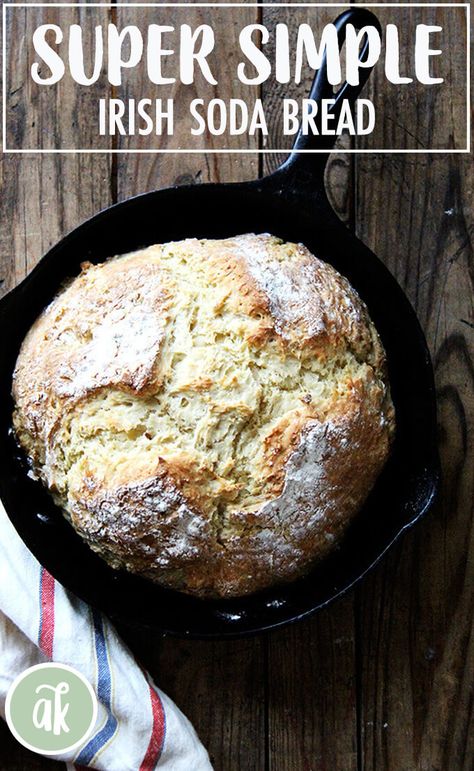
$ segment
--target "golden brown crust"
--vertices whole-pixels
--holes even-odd
[[[271,236],[247,235],[220,241],[187,241],[156,246],[85,270],[49,306],[31,328],[22,347],[14,375],[15,429],[39,476],[50,489],[81,536],[113,566],[124,567],[167,586],[203,596],[235,596],[299,576],[333,547],[363,502],[388,456],[395,419],[386,380],[384,351],[363,302],[342,276],[312,255],[303,245],[286,244]]]
[[[14,374],[13,395],[17,409],[22,418],[19,430],[38,436],[46,445],[59,415],[93,391],[112,386],[138,393],[146,393],[158,386],[156,362],[164,332],[166,315],[166,295],[158,267],[140,258],[123,262],[109,261],[106,272],[99,266],[83,263],[81,275],[53,300],[32,326],[23,343]]]

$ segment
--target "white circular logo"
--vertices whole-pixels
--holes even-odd
[[[72,751],[88,738],[96,722],[98,709],[97,698],[91,685],[81,673],[67,665],[54,663],[45,663],[28,668],[15,679],[7,694],[5,709],[7,723],[14,737],[25,747],[35,752],[45,755],[56,755]]]

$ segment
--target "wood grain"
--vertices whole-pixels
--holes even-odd
[[[112,202],[111,168],[110,155],[6,155],[2,156],[0,167],[0,251],[0,291],[2,295],[21,281],[53,243],[84,220]],[[42,771],[64,769],[64,764],[33,754],[18,744],[4,723],[0,720],[0,768],[4,771]],[[35,23],[39,23],[39,11],[16,9],[14,13],[8,16],[7,36],[10,42],[9,55],[15,61],[24,56],[27,36],[31,31],[34,17]],[[39,108],[36,100],[36,107],[28,114],[29,128],[36,128],[41,117],[43,131],[54,132],[57,125],[56,113]],[[77,121],[71,119],[62,140],[76,147],[81,141],[91,143],[92,136],[86,122],[82,123],[79,137]],[[60,108],[70,115],[77,114],[78,108],[74,93],[66,88],[61,93]],[[83,20],[81,10],[70,11],[62,8],[61,19],[73,21]],[[19,100],[18,82],[12,81],[10,106]],[[57,13],[56,9],[42,9],[41,18],[45,21],[52,21]],[[11,123],[10,132],[20,131],[21,127]],[[109,16],[100,10],[105,23]],[[84,24],[84,28],[91,32],[91,25]],[[26,115],[22,124],[26,128]]]
[[[472,159],[464,156],[355,156],[332,154],[326,174],[327,192],[339,216],[365,241],[392,270],[414,303],[434,358],[439,404],[439,432],[444,478],[442,498],[436,510],[400,544],[356,592],[314,618],[268,636],[238,642],[210,643],[172,640],[120,629],[127,641],[158,682],[192,720],[218,771],[465,771],[474,767],[473,712],[474,649],[472,627],[474,604],[474,545],[472,536],[474,383],[473,232],[472,206],[474,181]],[[280,159],[273,156],[200,155],[4,156],[0,165],[0,231],[2,292],[18,283],[53,242],[93,212],[115,200],[169,184],[249,179],[271,170]],[[373,75],[370,88],[377,94],[377,112],[390,118],[377,123],[378,140],[387,146],[411,140],[414,146],[462,143],[465,121],[463,91],[465,40],[460,30],[461,11],[453,11],[446,26],[453,75],[436,104],[436,118],[430,122],[422,105],[382,85],[382,72]],[[61,766],[20,749],[4,724],[0,724],[0,769],[7,771],[41,771]],[[34,112],[22,117],[19,96],[10,94],[10,131],[15,136],[39,137]],[[260,90],[269,114],[274,117],[268,146],[277,141],[279,90],[273,86]],[[28,26],[19,9],[11,27],[12,57],[19,59]],[[210,10],[189,7],[175,13],[175,23],[209,20]],[[65,87],[58,106],[72,117],[85,109]],[[243,9],[249,21],[276,22],[273,8]],[[403,44],[408,46],[417,18],[416,9],[406,9]],[[228,97],[232,91],[229,64],[214,95]],[[278,10],[278,20],[304,21],[307,10]],[[43,131],[52,132],[56,114],[46,115],[35,100]],[[130,79],[122,95],[128,99],[140,93],[143,81]],[[119,23],[129,21],[138,10],[114,9],[110,13]],[[304,96],[309,86],[308,78],[297,88],[285,89],[285,96]],[[226,24],[228,50],[235,46],[236,24]],[[65,141],[78,142],[77,122],[71,119]],[[130,140],[124,137],[111,140],[110,146],[130,147]],[[334,8],[318,16],[320,25],[332,17]],[[174,146],[187,144],[178,129]],[[206,136],[206,146],[218,146],[218,141]]]
[[[352,137],[345,135],[337,138],[335,149],[328,161],[325,174],[327,192],[331,203],[341,220],[353,227],[353,162],[351,156],[337,151],[352,147],[354,142]],[[313,73],[306,66],[301,82],[297,85],[292,81],[287,84],[280,84],[275,81],[266,81],[261,88],[261,97],[265,107],[265,111],[269,118],[269,135],[263,145],[271,149],[284,146],[290,149],[296,137],[283,137],[282,99],[287,98],[302,100],[308,96],[312,85]],[[325,25],[334,21],[338,14],[338,8],[307,8],[290,6],[285,8],[269,7],[262,8],[262,22],[270,31],[270,40],[266,47],[266,52],[271,62],[275,60],[275,28],[278,23],[287,24],[290,34],[290,45],[295,46],[296,30],[299,24],[310,24],[318,35]],[[266,154],[261,157],[261,171],[264,174],[270,173],[285,160],[285,155],[279,154]]]
[[[191,720],[207,748],[217,771],[253,771],[265,767],[265,645],[262,639],[211,643],[168,639],[163,640],[157,635],[135,633],[130,638],[133,649],[139,651],[145,664],[159,683]],[[117,156],[117,199],[168,185],[251,179],[258,176],[258,158],[251,155],[181,155],[129,155]],[[240,91],[232,84],[230,62],[225,67],[226,53],[220,50],[220,60],[211,60],[211,66],[219,67],[219,86],[212,90],[201,83],[200,97],[206,98],[235,96],[245,98],[248,92]],[[221,23],[226,25],[225,46],[228,51],[236,50],[238,30],[243,18],[248,24],[257,20],[257,9],[250,8],[237,14],[224,10]],[[191,25],[210,22],[213,10],[189,8],[174,10],[173,22],[176,26],[184,22]],[[186,146],[189,142],[186,124],[176,123],[176,135],[172,139],[173,146]],[[128,83],[125,97],[130,98],[144,88],[143,74]],[[118,23],[132,23],[136,9],[117,10]],[[204,140],[207,147],[220,147],[220,141],[208,136]],[[119,143],[121,147],[133,146],[124,136]],[[189,93],[174,94],[177,99],[189,100]],[[133,147],[138,143],[134,137]]]
[[[360,722],[361,766],[365,769],[416,769],[420,771],[466,769],[474,767],[473,720],[474,651],[472,633],[474,601],[474,570],[472,530],[473,498],[473,356],[474,352],[472,235],[474,224],[471,205],[474,180],[472,159],[465,156],[356,156],[355,211],[358,235],[382,258],[408,293],[425,331],[434,363],[438,398],[440,447],[443,472],[443,492],[438,507],[357,591],[357,645],[360,651]],[[445,46],[451,53],[451,68],[454,73],[434,109],[435,119],[429,124],[419,110],[417,137],[430,148],[455,142],[462,147],[465,116],[465,90],[461,85],[465,70],[465,48],[459,31],[465,11],[452,9],[443,15]],[[379,108],[393,120],[378,124],[377,146],[404,142],[411,117],[399,111],[390,93],[381,87],[380,75],[376,72],[369,88],[378,92]],[[406,12],[408,40],[419,16],[413,8]],[[387,201],[382,213],[380,201]]]
[[[358,769],[356,696],[357,692],[354,626],[354,599],[350,596],[333,607],[323,611],[315,618],[273,634],[268,638],[268,768],[272,771],[325,771],[329,769]]]
[[[354,624],[354,599],[352,595],[342,602],[307,621],[268,636],[268,723],[267,768],[271,771],[318,771],[332,768],[347,771],[357,768],[357,689]],[[326,186],[330,200],[339,217],[348,225],[353,225],[353,164],[350,156],[335,152],[331,156],[326,169]],[[282,147],[281,100],[285,97],[301,99],[307,96],[311,87],[312,75],[307,71],[300,85],[269,83],[262,85],[262,97],[271,128],[267,147]],[[278,8],[264,7],[262,11],[262,22],[272,33],[277,23],[286,23],[294,35],[296,25],[307,22],[319,31],[337,15],[337,9]],[[264,155],[262,159],[262,173],[270,173],[285,157],[281,155]],[[343,137],[338,142],[338,147],[352,146],[351,137]],[[273,43],[268,43],[268,55],[273,60],[275,54]],[[286,144],[289,149],[293,139],[288,138]]]
[[[265,768],[265,708],[266,694],[265,639],[261,637],[239,641],[211,642],[169,639],[163,640],[157,635],[133,631],[121,628],[120,633],[130,644],[144,666],[148,668],[166,693],[172,698],[190,719],[207,748],[216,771],[223,769],[249,771]]]
[[[48,7],[10,7],[6,9],[7,29],[6,40],[7,90],[5,103],[6,111],[6,145],[12,149],[28,149],[87,148],[91,146],[100,149],[107,149],[110,145],[108,137],[99,135],[97,102],[98,96],[108,92],[108,83],[105,72],[101,73],[96,83],[86,88],[78,88],[66,65],[63,78],[58,83],[46,87],[35,82],[30,74],[32,64],[37,58],[31,42],[34,31],[41,24],[57,25],[62,29],[64,38],[59,47],[63,61],[68,62],[68,29],[71,24],[81,25],[82,32],[82,45],[84,52],[84,68],[87,74],[92,73],[92,66],[96,25],[106,29],[113,13],[107,8],[88,8],[87,4],[76,8],[58,8],[52,4]],[[44,78],[49,75],[49,68],[43,63],[39,68],[40,76]]]
[[[473,447],[472,443],[474,354],[472,291],[472,214],[467,204],[472,194],[472,164],[447,158],[428,161],[390,162],[376,162],[358,161],[357,218],[361,235],[369,242],[366,231],[374,219],[367,215],[381,198],[389,201],[384,228],[379,225],[370,242],[377,253],[381,254],[407,290],[426,331],[434,362],[438,395],[440,446],[443,470],[443,496],[439,506],[360,590],[360,640],[363,671],[361,705],[365,767],[370,769],[412,768],[427,769],[472,768],[474,761],[472,741],[472,685],[474,670],[472,635],[474,572],[472,555]],[[396,248],[392,237],[398,232]]]
[[[2,293],[7,291],[21,281],[46,251],[68,231],[112,201],[110,155],[15,155],[6,153],[0,165],[0,216],[3,226],[0,231]],[[80,111],[75,90],[63,87],[52,102],[54,107],[43,104],[28,91],[30,87],[15,79],[15,62],[22,61],[29,50],[27,42],[31,37],[32,29],[42,20],[49,23],[57,22],[58,9],[31,9],[17,8],[7,14],[8,61],[12,63],[7,103],[9,107],[11,123],[7,127],[8,136],[24,134],[20,124],[38,128],[41,134],[55,135],[60,122],[63,130],[62,140],[68,145],[77,148],[79,140],[91,145],[95,139],[94,129],[83,120],[79,129],[77,120],[58,121],[58,109],[66,116],[78,115]],[[73,23],[83,22],[83,9],[61,9],[61,21]],[[84,43],[88,46],[92,28],[90,17],[86,15]],[[100,81],[96,86],[91,86],[91,99],[101,93],[104,86]],[[98,14],[104,24],[108,19],[108,13],[100,8]],[[31,99],[31,110],[25,115],[26,99]],[[40,146],[32,135],[30,146]],[[26,91],[20,99],[20,91]]]
[[[175,99],[175,131],[172,137],[157,137],[150,143],[150,137],[119,137],[116,144],[120,149],[147,148],[154,145],[162,149],[182,149],[191,146],[203,149],[203,154],[172,153],[163,155],[126,154],[117,156],[117,195],[119,200],[130,195],[176,184],[189,184],[209,182],[241,181],[258,176],[258,157],[250,154],[240,155],[221,155],[205,153],[205,149],[221,149],[229,144],[235,148],[250,148],[258,146],[258,138],[237,137],[231,142],[207,133],[201,137],[190,137],[190,122],[188,116],[188,107],[191,100],[198,97],[208,101],[215,98],[227,99],[231,96],[248,101],[258,96],[258,88],[239,85],[234,82],[238,45],[238,35],[242,24],[256,23],[258,16],[258,9],[217,9],[195,8],[190,4],[186,9],[178,8],[173,11],[173,24],[177,30],[180,24],[187,23],[193,28],[201,24],[212,24],[219,30],[225,29],[225,34],[216,35],[216,49],[209,58],[210,70],[217,75],[218,85],[214,86],[207,83],[201,75],[196,78],[196,84],[185,86],[177,84],[166,88],[166,94]],[[150,94],[150,98],[159,98],[161,93],[158,86],[153,93],[143,68],[130,76],[118,94],[123,99],[137,98],[144,93]],[[142,26],[158,19],[156,10],[138,9],[131,7],[117,9],[116,16],[118,25],[132,24],[138,17]]]

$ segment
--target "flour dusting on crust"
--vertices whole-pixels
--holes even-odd
[[[25,339],[16,366],[13,385],[15,433],[30,460],[33,474],[47,486],[75,529],[89,545],[115,568],[124,568],[166,586],[203,597],[240,596],[302,575],[335,546],[370,492],[388,456],[395,425],[382,345],[364,304],[346,279],[299,244],[286,243],[270,235],[249,234],[216,241],[191,239],[152,247],[85,268],[38,318]]]
[[[269,235],[260,236],[257,243],[253,235],[244,235],[235,239],[235,243],[242,252],[247,267],[252,277],[268,298],[270,310],[278,333],[296,345],[303,345],[308,342],[321,342],[325,345],[351,342],[366,352],[372,342],[365,306],[347,280],[331,267],[314,256],[301,244],[293,245],[289,255],[283,243],[275,250],[275,238]]]

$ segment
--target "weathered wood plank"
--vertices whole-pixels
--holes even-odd
[[[270,149],[284,147],[290,149],[296,137],[283,136],[282,100],[286,98],[300,100],[309,97],[313,76],[307,67],[306,73],[299,85],[291,81],[289,84],[280,84],[271,79],[262,85],[261,94],[268,120],[269,134],[262,146]],[[353,225],[353,162],[351,156],[337,151],[353,146],[353,138],[346,135],[337,139],[335,152],[331,153],[325,173],[326,189],[331,203],[341,220],[349,226]],[[274,29],[279,22],[288,25],[290,36],[290,47],[295,45],[296,32],[299,25],[305,23],[310,24],[315,31],[322,30],[324,25],[334,21],[341,9],[335,8],[305,8],[293,7],[289,8],[265,7],[262,11],[262,22],[270,30],[270,40],[265,50],[271,61],[275,60]],[[284,161],[285,154],[264,154],[261,159],[263,174],[269,173]]]
[[[8,291],[23,279],[49,247],[82,221],[111,202],[110,155],[15,155],[7,154],[2,156],[0,164],[0,248],[1,254],[0,267],[1,293]],[[18,107],[13,109],[23,110],[22,126],[18,125],[16,130],[21,130],[41,125],[43,131],[54,131],[57,126],[57,109],[63,110],[65,115],[77,115],[79,107],[71,88],[63,88],[58,101],[53,98],[48,110],[47,102],[36,99],[31,102],[27,117],[24,113],[25,96],[18,91],[10,95],[10,107],[17,101]],[[54,771],[65,765],[30,752],[18,744],[4,723],[0,720],[0,767],[6,771]],[[26,40],[31,37],[32,25],[57,19],[57,9],[17,9],[8,18],[9,55],[14,63],[27,55],[28,61],[32,61]],[[83,119],[79,134],[76,120],[63,121],[62,141],[76,147],[95,144],[96,137],[92,127]],[[61,20],[75,22],[84,20],[82,9],[69,10],[61,9]],[[22,84],[14,80],[20,69],[13,66],[9,90],[14,92]],[[96,9],[96,14],[106,22],[109,14],[101,9]],[[92,87],[91,97],[99,92]],[[91,25],[84,25],[90,35]],[[90,42],[86,34],[85,43]]]
[[[474,764],[472,697],[474,662],[472,631],[474,600],[474,562],[472,556],[473,445],[472,438],[474,369],[472,240],[473,222],[470,206],[474,181],[471,159],[460,156],[357,156],[356,224],[359,236],[381,257],[405,288],[419,315],[433,356],[438,394],[440,443],[444,480],[440,504],[358,591],[358,643],[361,661],[360,726],[361,757],[364,769],[468,769]],[[395,119],[387,124],[378,123],[379,142],[403,147],[410,126],[417,126],[415,133],[421,143],[432,147],[456,140],[460,147],[465,123],[464,95],[459,87],[465,69],[465,47],[458,25],[464,11],[448,10],[442,17],[430,10],[429,14],[446,28],[445,48],[449,50],[454,77],[435,105],[436,118],[428,125],[425,112],[414,99],[406,112],[401,96],[394,102],[376,74],[370,87],[378,93],[379,108]],[[405,38],[409,40],[418,16],[413,8],[406,12]]]
[[[445,482],[442,504],[386,561],[353,597],[347,598],[314,619],[263,639],[224,643],[182,642],[133,633],[130,643],[157,680],[191,718],[209,750],[217,771],[320,769],[470,769],[474,764],[472,717],[474,575],[471,532],[472,510],[473,333],[472,202],[474,179],[470,159],[403,156],[367,157],[332,156],[327,176],[330,197],[340,217],[351,225],[356,214],[357,232],[393,270],[415,304],[434,356],[440,407],[440,433]],[[3,157],[0,167],[0,228],[2,292],[16,285],[44,251],[67,230],[111,200],[171,183],[252,178],[259,173],[256,157],[196,155],[148,156],[118,156],[112,167],[107,156]],[[427,125],[425,112],[376,83],[378,107],[392,117],[380,138],[388,144],[405,143],[409,131],[417,143],[451,138],[461,143],[464,120],[460,77],[447,86],[435,123]],[[0,765],[9,771],[34,771],[61,766],[22,750],[2,723],[0,727]],[[448,25],[453,69],[459,74],[464,66],[464,47],[454,18]],[[264,91],[263,97],[274,114],[277,91]],[[230,77],[223,72],[221,96],[229,95]],[[278,159],[268,155],[259,166],[270,170]],[[22,15],[18,15],[12,41],[21,35]],[[72,115],[78,105],[70,99],[64,109]],[[196,12],[186,8],[186,22]],[[273,140],[279,128],[274,122]]]
[[[208,750],[215,771],[253,771],[265,768],[265,639],[261,637],[236,641],[216,642],[169,639],[163,640],[157,635],[121,629],[123,636],[132,646],[135,653],[143,664],[153,675],[157,683],[178,705],[191,721]]]
[[[332,607],[320,613],[314,618],[273,634],[269,637],[268,672],[268,719],[269,770],[278,771],[339,769],[346,771],[357,768],[356,693],[356,669],[355,665],[353,597],[349,596]]]
[[[427,163],[416,162],[409,170],[410,184],[404,184],[402,173],[407,174],[407,164],[400,170],[385,162],[379,175],[365,163],[359,170],[360,186],[357,209],[360,222],[368,221],[363,210],[375,210],[375,197],[389,202],[383,216],[386,230],[380,222],[376,239],[363,238],[383,257],[406,287],[422,321],[434,359],[438,393],[440,445],[444,480],[440,505],[412,535],[364,587],[360,595],[363,662],[363,736],[367,768],[394,768],[397,761],[404,768],[472,768],[472,681],[474,673],[474,653],[471,640],[474,585],[472,550],[473,448],[471,432],[474,405],[472,395],[473,379],[472,232],[472,216],[467,207],[472,172],[467,164],[441,159]],[[398,228],[398,241],[391,235]]]
[[[110,155],[13,155],[8,153],[2,157],[0,168],[0,218],[4,224],[0,231],[2,293],[14,287],[33,267],[45,251],[68,231],[111,202]],[[38,126],[41,122],[41,132],[54,136],[61,124],[62,141],[70,147],[97,146],[95,128],[82,119],[80,129],[77,120],[80,110],[76,90],[63,87],[42,93],[40,98],[33,98],[30,88],[15,79],[20,68],[14,64],[26,58],[30,64],[35,58],[31,48],[31,34],[35,24],[57,22],[58,8],[33,9],[17,8],[7,13],[8,69],[7,74],[10,91],[10,114],[21,115],[23,125]],[[81,23],[86,17],[84,42],[87,46],[92,29],[89,15],[85,15],[82,9],[63,9],[61,11],[61,23]],[[90,87],[90,99],[102,92],[103,84]],[[96,19],[108,20],[108,11],[97,9]],[[59,109],[65,116],[75,116],[76,119],[58,121]],[[31,138],[31,147],[38,146],[38,136]],[[26,116],[25,104],[29,105]]]
[[[117,161],[118,195],[119,199],[131,194],[176,184],[210,182],[240,181],[258,176],[258,157],[251,154],[234,155],[205,153],[206,149],[220,149],[226,147],[251,149],[258,146],[258,137],[248,138],[245,134],[231,139],[206,133],[199,137],[190,135],[189,103],[194,97],[207,101],[215,98],[228,99],[233,96],[250,102],[258,96],[258,88],[236,84],[235,76],[238,60],[238,35],[242,24],[256,22],[259,14],[255,8],[208,9],[193,7],[191,2],[186,9],[178,8],[173,10],[172,23],[176,30],[183,22],[194,28],[201,24],[212,24],[216,32],[216,48],[208,58],[210,68],[218,82],[217,86],[211,86],[197,69],[195,84],[187,86],[177,83],[163,87],[151,85],[143,68],[131,74],[117,91],[117,96],[125,100],[147,96],[151,98],[169,97],[175,100],[174,136],[119,136],[116,141],[119,149],[150,148],[173,150],[189,148],[202,149],[202,154],[171,153],[151,155],[135,154],[119,155]],[[117,9],[117,24],[133,24],[139,18],[142,29],[149,23],[170,23],[170,12],[129,7]],[[167,73],[176,76],[176,65]],[[169,45],[174,45],[175,37],[170,37]]]
[[[371,75],[362,96],[371,99],[375,105],[376,119],[374,132],[370,136],[357,138],[357,146],[384,149],[396,148],[421,150],[459,148],[466,148],[467,94],[466,52],[467,48],[466,9],[451,7],[446,8],[424,7],[382,8],[373,8],[384,30],[388,23],[396,21],[399,28],[400,64],[400,76],[412,78],[413,82],[404,84],[393,84],[386,78],[384,66],[384,53]],[[431,46],[442,51],[443,55],[430,57],[430,73],[432,77],[445,79],[443,83],[429,85],[418,82],[415,73],[415,36],[417,24],[439,26],[443,29],[433,34]],[[394,157],[397,162],[409,165],[415,159],[415,155]],[[426,161],[430,156],[422,156]]]
[[[356,666],[354,628],[354,598],[351,596],[314,618],[268,636],[268,768],[277,771],[340,769],[346,771],[357,768]],[[267,147],[290,147],[294,139],[282,137],[282,98],[302,99],[309,95],[312,77],[308,72],[301,84],[280,85],[272,82],[262,85],[262,97],[269,120],[270,134],[267,140]],[[331,202],[339,217],[350,227],[353,223],[353,164],[350,156],[336,153],[331,154],[326,171],[326,188]],[[287,23],[294,37],[298,23],[309,23],[318,30],[337,16],[338,8],[266,8],[262,9],[262,22],[272,31],[277,23]],[[264,155],[262,161],[265,174],[274,169],[285,157],[280,155]],[[339,146],[350,146],[351,138],[345,137],[338,142]],[[273,60],[273,46],[269,43],[266,50]]]
[[[265,659],[264,642],[260,639],[212,643],[171,639],[162,640],[158,635],[140,634],[136,632],[131,635],[131,643],[159,684],[175,701],[192,722],[209,752],[216,771],[252,771],[265,768],[265,697]],[[119,155],[117,161],[117,195],[119,199],[138,193],[174,184],[245,180],[258,176],[258,158],[251,155],[182,154],[161,155],[135,154]],[[237,97],[248,98],[249,88],[239,91],[233,82],[237,36],[241,20],[251,23],[257,19],[256,8],[221,11],[220,22],[216,17],[216,9],[193,8],[191,3],[187,8],[173,10],[173,23],[175,27],[184,22],[192,26],[202,23],[212,23],[219,32],[219,46],[210,60],[211,68],[218,73],[218,86],[212,88],[200,80],[198,89],[186,89],[181,86],[166,92],[177,100],[178,115],[191,98],[198,96],[204,99]],[[175,122],[175,137],[156,140],[160,147],[189,146],[188,125],[184,118]],[[151,91],[142,72],[129,79],[120,97],[127,99]],[[150,147],[149,137],[120,137],[118,147]],[[136,9],[117,9],[118,24],[131,23],[137,18]],[[222,146],[222,139],[207,135],[200,140],[202,148]],[[144,25],[152,17],[144,10],[140,10],[140,24]],[[246,138],[236,138],[242,146],[248,146]],[[199,146],[195,137],[192,145]]]
[[[60,8],[52,4],[48,7],[10,7],[6,9],[6,60],[8,89],[6,95],[6,147],[13,149],[79,149],[92,147],[106,150],[109,146],[108,136],[100,136],[98,114],[98,97],[106,95],[109,89],[104,66],[97,81],[86,88],[77,85],[70,72],[68,51],[69,41],[69,26],[73,24],[80,25],[82,32],[82,48],[84,52],[84,69],[87,75],[92,75],[95,56],[95,27],[99,25],[106,29],[112,13],[106,8],[89,8],[85,5],[75,8]],[[31,68],[34,62],[39,63],[39,76],[44,79],[51,75],[48,66],[37,57],[32,42],[33,32],[42,24],[56,25],[63,31],[63,40],[56,45],[65,65],[63,77],[55,84],[37,84],[33,78]],[[51,44],[54,39],[50,34],[47,39]]]

